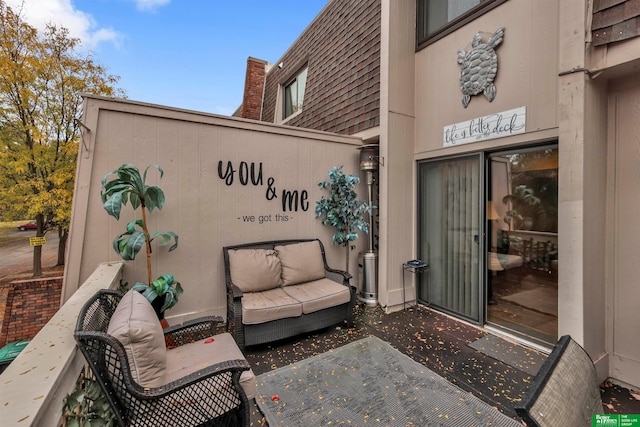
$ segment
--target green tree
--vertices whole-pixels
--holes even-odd
[[[345,175],[341,166],[329,170],[329,180],[320,182],[318,186],[329,191],[329,197],[322,197],[316,204],[316,217],[322,217],[322,224],[332,226],[337,230],[332,239],[333,243],[346,247],[346,266],[345,271],[349,272],[350,249],[354,246],[350,243],[358,238],[357,230],[368,233],[368,225],[363,215],[370,210],[369,205],[366,201],[359,200],[355,188],[361,180],[355,175]]]
[[[58,264],[64,264],[64,251],[68,234],[79,140],[81,136],[80,122],[83,92],[107,96],[124,95],[115,86],[120,77],[107,74],[105,68],[96,63],[91,55],[79,53],[79,39],[70,37],[67,29],[50,25],[41,33],[27,23],[1,0],[0,1],[0,198],[5,216],[35,218],[38,224],[36,236],[44,236],[46,222],[52,221],[57,227],[60,238]],[[41,275],[41,246],[34,247],[33,272],[36,277]]]

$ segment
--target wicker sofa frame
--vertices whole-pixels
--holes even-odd
[[[288,240],[275,240],[229,246],[223,248],[226,287],[227,291],[227,311],[228,331],[232,334],[238,345],[242,349],[246,346],[268,343],[300,334],[314,331],[346,321],[348,327],[353,327],[353,311],[356,301],[356,288],[350,285],[351,275],[344,271],[332,269],[327,265],[325,250],[322,242],[318,239],[290,239]],[[233,283],[230,275],[229,250],[248,249],[273,249],[277,246],[294,244],[312,241],[319,241],[325,272],[325,277],[349,288],[351,297],[350,302],[296,317],[280,319],[257,324],[245,325],[242,321],[242,298],[243,292]]]
[[[182,378],[157,388],[145,388],[136,383],[133,379],[126,351],[121,343],[106,332],[110,320],[123,294],[119,291],[100,290],[81,309],[74,334],[76,341],[95,377],[116,415],[118,423],[123,426],[167,426],[171,425],[190,426],[200,425],[213,426],[249,426],[249,401],[240,384],[240,374],[250,368],[247,360],[231,360],[209,366]],[[176,347],[215,335],[216,327],[223,318],[210,316],[190,321],[164,330],[165,341]]]

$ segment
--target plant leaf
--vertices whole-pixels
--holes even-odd
[[[165,202],[165,196],[163,190],[155,186],[151,186],[146,189],[146,196],[147,206],[150,212],[152,209],[152,207],[157,207],[160,211],[163,207]]]
[[[121,254],[122,258],[126,260],[134,260],[139,252],[143,244],[145,244],[145,237],[143,232],[139,231],[134,231],[128,239],[125,247]]]
[[[153,288],[148,285],[150,284],[146,284],[142,282],[138,282],[132,286],[132,289],[141,293],[148,301],[153,302],[158,295],[154,290]]]
[[[130,191],[130,198],[131,204],[134,210],[139,208],[142,202],[137,192],[132,191],[131,193]]]
[[[160,244],[161,246],[165,246],[171,242],[172,238],[175,242],[169,249],[168,251],[170,252],[176,249],[178,245],[178,237],[176,233],[172,232],[161,232],[159,231],[154,234],[150,239],[150,241],[152,241],[158,237],[162,237],[162,241]]]
[[[142,218],[138,220],[132,221],[127,224],[126,228],[128,233],[134,233],[136,230],[136,225],[140,227],[141,231],[142,230],[143,224]]]
[[[109,215],[119,219],[122,203],[122,192],[118,192],[111,195],[104,203],[104,208]]]

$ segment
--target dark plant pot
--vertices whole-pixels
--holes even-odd
[[[497,247],[497,251],[498,253],[505,254],[509,253],[510,242],[508,234],[503,230],[498,230]]]
[[[157,315],[159,320],[163,320],[164,318],[164,311],[160,311],[165,302],[165,295],[161,295],[163,296],[157,296],[151,303],[152,306]]]

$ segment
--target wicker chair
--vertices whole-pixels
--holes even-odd
[[[603,414],[603,409],[598,381],[595,368],[591,359],[584,349],[567,335],[561,337],[548,358],[542,366],[535,378],[521,406],[515,408],[518,415],[530,426],[541,426],[546,427],[559,426],[592,426],[592,414]]]
[[[143,387],[133,379],[127,353],[120,341],[106,333],[111,318],[123,294],[117,291],[101,290],[86,303],[80,312],[75,331],[75,338],[91,369],[113,409],[121,426],[189,426],[196,425],[219,426],[249,426],[249,401],[240,383],[241,372],[251,369],[245,360],[231,360],[206,367],[187,376],[155,388]],[[223,319],[216,317],[205,317],[163,330],[165,341],[172,346],[178,347],[214,335],[216,326]]]

